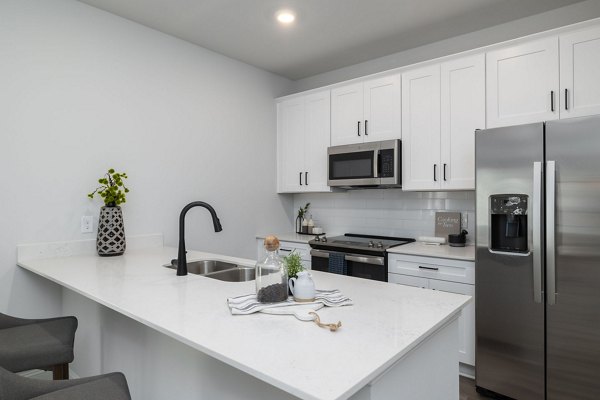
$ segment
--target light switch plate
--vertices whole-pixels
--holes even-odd
[[[81,233],[92,233],[93,231],[93,217],[91,216],[82,216],[81,219]]]

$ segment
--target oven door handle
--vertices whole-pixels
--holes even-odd
[[[383,257],[372,256],[368,256],[356,254],[351,254],[345,253],[345,260],[348,261],[384,266],[385,264],[385,258]],[[315,257],[326,258],[328,259],[330,252],[311,249],[310,254]]]
[[[367,264],[378,265],[382,266],[386,264],[385,263],[384,257],[369,256],[357,255],[351,255],[347,254],[345,257],[345,261],[350,261]]]
[[[329,252],[327,252],[311,249],[310,254],[311,256],[323,258],[329,258]]]

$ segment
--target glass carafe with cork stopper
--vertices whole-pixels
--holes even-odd
[[[257,262],[256,267],[256,288],[257,300],[262,303],[271,303],[285,301],[288,297],[288,281],[287,270],[282,260],[278,255],[279,241],[275,236],[267,236],[264,241],[264,245],[266,253],[265,257]]]

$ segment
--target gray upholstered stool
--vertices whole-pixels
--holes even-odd
[[[13,372],[18,372],[33,369],[52,369],[54,379],[68,379],[68,364],[74,360],[73,350],[74,337],[77,327],[77,319],[73,317],[64,317],[48,319],[23,319],[13,317],[0,313],[0,367]]]
[[[52,381],[21,377],[0,367],[0,400],[106,400],[131,400],[130,394],[125,376],[121,373],[113,373],[85,378],[61,381]]]

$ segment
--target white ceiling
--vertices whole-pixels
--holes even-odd
[[[390,54],[571,4],[582,0],[79,0],[88,4],[255,66],[295,80]],[[297,20],[292,26],[282,27],[273,19],[276,11],[283,8],[292,9],[297,13]]]

